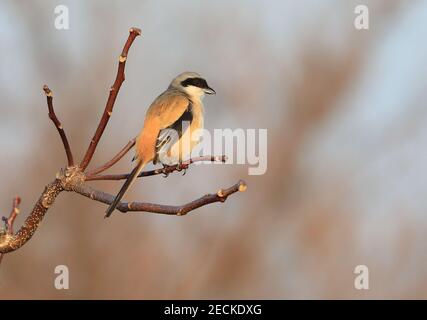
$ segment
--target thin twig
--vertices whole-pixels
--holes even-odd
[[[49,114],[49,117],[52,121],[57,129],[63,143],[67,158],[68,164],[68,166],[73,166],[74,162],[72,152],[66,135],[61,123],[57,117],[54,110],[53,105],[53,94],[52,92],[47,85],[44,85],[43,88],[47,98],[47,102]]]
[[[116,209],[124,213],[132,211],[133,212],[146,212],[170,215],[179,215],[177,216],[185,215],[191,211],[206,205],[216,202],[224,202],[230,195],[239,191],[242,192],[246,191],[247,186],[244,181],[240,180],[234,185],[226,189],[220,189],[216,194],[208,194],[200,198],[183,205],[178,206],[164,205],[140,202],[120,202]],[[85,185],[82,185],[72,189],[77,193],[96,201],[106,204],[111,204],[115,197],[113,195],[97,190]]]
[[[19,207],[21,200],[20,196],[16,196],[13,200],[12,209],[10,214],[8,218],[4,217],[3,216],[3,220],[5,224],[5,234],[8,235],[13,235],[14,233],[13,228],[14,222],[19,213],[20,212]],[[3,259],[4,253],[0,253],[0,264],[2,260]]]
[[[127,143],[119,153],[110,160],[104,164],[97,168],[90,170],[86,173],[88,177],[89,176],[94,176],[100,173],[105,171],[111,167],[119,161],[132,149],[136,142],[136,138],[134,138]]]
[[[14,222],[19,213],[20,213],[19,206],[21,202],[21,198],[18,196],[16,196],[13,200],[12,209],[8,219],[4,222],[6,222],[6,232],[10,234],[14,234],[13,227]]]
[[[117,96],[122,84],[125,79],[125,68],[128,52],[135,38],[141,34],[141,30],[137,28],[131,28],[129,31],[129,35],[127,40],[124,46],[122,53],[119,58],[119,63],[116,78],[114,83],[110,90],[109,96],[106,104],[104,112],[97,128],[84,157],[82,161],[79,166],[83,171],[87,168],[95,152],[96,148],[105,129],[111,116],[115,102]]]
[[[152,176],[156,175],[163,174],[167,175],[175,171],[180,171],[188,168],[192,164],[198,162],[210,161],[211,162],[223,162],[223,163],[227,161],[227,157],[225,155],[221,156],[204,156],[193,158],[183,162],[179,165],[165,166],[167,167],[141,172],[137,177],[143,177]],[[114,180],[124,180],[128,178],[129,174],[111,174],[109,175],[89,175],[86,177],[86,181],[93,181]]]

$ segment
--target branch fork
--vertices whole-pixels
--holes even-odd
[[[128,174],[102,174],[119,161],[134,147],[136,139],[131,139],[113,158],[97,168],[87,170],[100,140],[112,114],[115,102],[121,86],[125,79],[125,67],[129,50],[136,37],[142,34],[139,28],[130,28],[128,37],[121,54],[119,60],[116,78],[111,88],[101,119],[82,160],[79,164],[75,163],[72,151],[64,129],[55,112],[53,104],[53,94],[50,88],[46,85],[42,88],[47,98],[48,114],[59,134],[64,148],[67,160],[67,166],[59,171],[53,181],[47,185],[30,213],[19,230],[15,233],[13,229],[14,222],[19,212],[19,206],[21,201],[19,197],[14,198],[11,212],[8,218],[3,217],[4,229],[0,231],[0,262],[4,254],[17,250],[32,238],[44,216],[59,194],[64,191],[73,192],[91,199],[108,205],[112,203],[114,196],[86,185],[88,181],[117,180],[127,179]],[[120,202],[116,209],[122,212],[147,212],[159,214],[182,216],[200,207],[216,202],[224,202],[232,194],[245,191],[247,187],[244,181],[240,180],[231,187],[219,190],[215,193],[205,195],[186,204],[178,206],[141,202]],[[226,156],[204,156],[191,159],[181,164],[143,172],[138,177],[144,177],[162,174],[168,175],[173,172],[188,168],[192,163],[209,161],[214,162],[226,162]]]

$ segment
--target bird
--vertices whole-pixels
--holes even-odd
[[[205,79],[199,74],[195,72],[183,72],[174,78],[167,89],[156,98],[146,111],[143,127],[136,139],[134,160],[136,161],[136,165],[106,211],[105,218],[109,217],[112,213],[126,192],[146,165],[151,162],[154,164],[161,163],[164,167],[176,164],[180,165],[185,157],[189,155],[194,147],[200,142],[201,136],[201,131],[204,125],[204,106],[202,100],[206,94],[216,94],[215,90],[210,87]]]

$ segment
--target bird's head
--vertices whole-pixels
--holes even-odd
[[[206,80],[197,73],[193,72],[184,72],[172,80],[170,87],[181,91],[185,93],[192,98],[200,99],[203,98],[204,94],[216,94],[215,90],[209,87]]]

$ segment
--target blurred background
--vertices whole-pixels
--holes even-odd
[[[80,159],[94,132],[116,73],[117,60],[131,25],[142,28],[144,34],[134,42],[127,61],[126,80],[117,99],[115,111],[95,155],[92,166],[108,160],[140,130],[146,108],[176,74],[188,69],[202,73],[218,94],[206,99],[206,128],[268,128],[268,171],[262,176],[248,176],[248,165],[204,165],[191,167],[186,176],[175,173],[168,178],[150,177],[135,185],[126,198],[178,205],[231,184],[242,178],[248,182],[248,191],[231,196],[225,203],[206,206],[182,218],[143,213],[114,214],[111,219],[103,220],[105,206],[74,194],[61,193],[33,238],[21,249],[5,256],[0,267],[0,299],[73,299],[187,299],[402,298],[427,298],[426,199],[427,95],[427,1],[380,0],[226,1],[10,1],[0,0],[0,196],[0,213],[9,215],[12,199],[17,193],[23,198],[22,209],[15,228],[19,227],[44,188],[66,161],[59,135],[48,118],[42,86],[47,83],[53,91],[56,111],[66,130],[76,158]],[[359,31],[354,28],[355,7],[362,3],[370,9],[370,30]],[[61,3],[69,7],[70,29],[59,31],[54,28],[54,8]],[[369,267],[370,291],[354,289],[355,266],[364,265]],[[54,289],[55,266],[67,265],[70,272],[70,290]],[[91,185],[114,194],[122,182],[95,182]],[[111,172],[129,172],[131,152]]]

